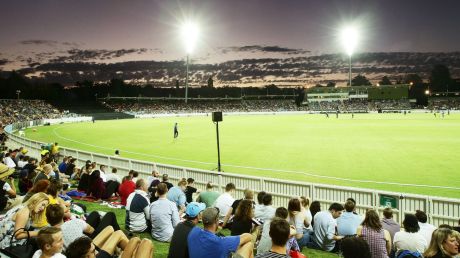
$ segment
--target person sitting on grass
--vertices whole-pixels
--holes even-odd
[[[206,208],[204,203],[191,202],[187,206],[185,213],[186,220],[183,222],[178,224],[174,230],[170,245],[169,250],[168,258],[188,258],[189,256],[188,250],[187,239],[188,235],[192,229],[196,226],[201,218],[201,212]]]
[[[32,257],[33,258],[67,258],[61,253],[62,251],[64,242],[63,239],[63,234],[60,228],[47,227],[40,230],[37,237],[36,241],[40,249],[36,251]]]
[[[96,170],[91,173],[89,183],[90,181],[88,190],[87,195],[90,196],[94,197],[94,199],[99,200],[104,199],[104,198],[106,194],[106,188],[102,178],[100,176],[100,170]]]
[[[175,203],[167,199],[168,188],[166,184],[160,183],[157,188],[157,194],[159,199],[150,205],[150,221],[152,225],[151,235],[155,240],[163,242],[170,242],[173,234],[174,229],[180,221],[179,214],[177,207]]]
[[[127,199],[130,194],[135,191],[136,186],[134,182],[132,181],[130,176],[125,176],[121,184],[118,189],[118,193],[120,197],[121,201],[121,205],[126,206],[127,202]]]
[[[64,211],[63,207],[57,204],[52,204],[47,207],[46,212],[46,217],[48,222],[51,227],[59,228],[63,230],[64,247],[68,247],[74,240],[85,235],[91,236],[94,232],[94,228],[83,220],[77,218],[63,222],[64,216]]]
[[[124,258],[149,258],[153,257],[153,246],[151,241],[147,239],[140,240],[138,237],[134,237],[129,240],[122,231],[116,231],[107,235],[99,236],[93,240],[85,236],[78,238],[70,244],[66,250],[65,254],[67,258],[112,258],[119,247],[123,251],[119,257]]]
[[[272,245],[272,241],[270,235],[270,224],[272,220],[279,219],[283,219],[287,221],[288,217],[288,210],[283,207],[278,207],[275,212],[275,216],[269,220],[266,220],[263,225],[262,234],[259,243],[257,247],[257,253],[263,253],[267,252],[271,249]],[[289,239],[286,244],[287,254],[291,250],[301,251],[300,250],[295,237],[296,233],[295,227],[291,225],[290,228],[290,235]]]
[[[220,195],[220,193],[215,191],[213,191],[213,186],[211,182],[208,182],[206,186],[206,191],[200,193],[196,200],[198,202],[200,202],[205,203],[206,207],[212,207],[217,199]]]
[[[367,242],[363,239],[358,237],[347,237],[349,238],[344,238],[341,242],[341,248],[342,256],[345,258],[372,258],[369,246]]]
[[[181,214],[185,211],[186,197],[184,190],[185,191],[186,190],[187,182],[184,178],[178,182],[177,186],[173,187],[168,190],[167,196],[168,200],[172,201],[173,202],[177,205],[179,212],[179,214]]]
[[[205,257],[214,258],[227,258],[231,253],[235,253],[240,256],[236,256],[234,257],[253,258],[253,253],[252,234],[247,233],[237,236],[220,237],[216,235],[218,227],[219,215],[219,208],[211,207],[205,209],[202,214],[202,217],[204,228],[194,227],[189,234],[187,239],[188,249],[191,258],[201,258]]]
[[[5,214],[0,222],[0,228],[2,229],[0,233],[0,248],[5,248],[9,246],[13,237],[17,240],[13,241],[13,245],[23,245],[26,241],[29,234],[32,237],[36,237],[39,231],[32,230],[30,226],[33,220],[40,220],[40,217],[45,216],[44,211],[49,202],[48,194],[43,193],[36,193],[25,203],[11,209]]]
[[[128,196],[127,200],[126,211],[126,229],[131,232],[150,232],[151,228],[150,217],[150,212],[149,208],[150,202],[147,192],[148,187],[146,182],[143,178],[136,181],[136,190]]]
[[[275,218],[270,222],[270,226],[269,233],[272,243],[270,251],[263,253],[257,254],[255,258],[287,258],[287,253],[286,244],[290,236],[290,226],[288,222],[284,219],[279,218]]]

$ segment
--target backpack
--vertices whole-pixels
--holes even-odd
[[[397,258],[419,258],[424,257],[417,251],[415,251],[413,252],[409,250],[402,250],[404,251],[400,251],[396,257]]]

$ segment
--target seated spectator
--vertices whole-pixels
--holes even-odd
[[[220,195],[221,194],[213,190],[213,186],[211,182],[208,182],[206,186],[206,191],[200,193],[196,200],[198,202],[200,202],[205,203],[206,207],[212,207],[217,199]]]
[[[313,229],[312,242],[310,242],[308,247],[319,249],[330,252],[338,252],[338,245],[336,245],[336,241],[342,240],[343,236],[337,235],[335,231],[336,225],[335,219],[339,218],[344,209],[342,205],[338,203],[332,203],[330,206],[328,211],[322,211],[317,213],[314,217]]]
[[[100,167],[99,172],[100,170],[100,176],[103,182],[106,183],[108,181],[106,175],[106,171],[105,173],[106,166],[101,164]]]
[[[357,235],[366,241],[368,244],[373,258],[388,258],[391,251],[391,237],[388,231],[383,228],[380,222],[378,214],[375,210],[367,210],[365,218],[361,225],[357,229]]]
[[[396,250],[396,257],[400,251],[407,250],[413,252],[418,251],[416,252],[423,253],[426,249],[428,245],[425,238],[419,232],[419,227],[417,218],[412,214],[406,214],[404,219],[403,224],[404,231],[397,232],[394,237],[394,246]]]
[[[345,212],[336,220],[337,222],[337,229],[338,235],[345,236],[351,236],[356,235],[357,229],[363,220],[362,217],[354,213],[355,208],[355,204],[353,201],[349,200],[345,203],[344,209],[345,207]]]
[[[300,198],[301,208],[301,212],[302,212],[305,219],[304,220],[304,228],[309,230],[311,233],[312,229],[313,231],[311,223],[312,221],[312,215],[310,209],[310,200],[308,197],[302,196]]]
[[[314,217],[316,214],[317,213],[321,211],[321,206],[319,201],[313,201],[310,206],[309,209],[312,216],[311,226],[313,227],[314,225]]]
[[[393,220],[393,212],[391,208],[388,207],[383,210],[383,213],[384,217],[381,221],[381,222],[383,229],[387,230],[390,234],[392,242],[393,244],[393,241],[395,233],[400,231],[400,226],[397,222]]]
[[[66,174],[65,173],[70,160],[70,157],[64,157],[62,161],[59,165],[58,168],[60,173]]]
[[[186,200],[187,203],[191,203],[193,200],[193,194],[195,193],[199,193],[198,189],[194,187],[194,181],[196,181],[192,178],[188,178],[187,180],[187,184],[186,188],[184,192],[185,192]]]
[[[257,238],[259,230],[258,226],[260,223],[254,219],[254,205],[252,200],[242,200],[239,204],[234,215],[231,230],[231,234],[232,236],[236,235],[240,235],[244,233],[249,233],[253,234],[253,244]]]
[[[11,153],[9,152],[7,152],[4,157],[3,160],[3,162],[7,167],[12,168],[14,169],[17,165],[16,164],[13,160],[11,156]]]
[[[52,180],[49,187],[48,186],[47,193],[48,195],[50,200],[50,204],[57,204],[61,205],[64,209],[65,219],[70,219],[71,215],[70,210],[70,202],[65,201],[61,198],[58,195],[62,189],[62,185],[59,181],[55,180]]]
[[[150,232],[151,228],[150,217],[150,212],[149,208],[150,202],[147,192],[147,185],[144,179],[139,179],[136,183],[136,190],[128,196],[127,201],[126,208],[126,229],[131,232]]]
[[[287,257],[287,252],[286,245],[290,236],[290,224],[284,219],[276,218],[270,222],[269,234],[272,242],[272,245],[269,252],[263,253],[258,253],[255,258],[283,258]]]
[[[153,257],[153,246],[151,241],[146,239],[141,240],[137,237],[131,238],[129,241],[122,231],[116,231],[108,235],[99,237],[93,240],[87,237],[80,237],[70,244],[65,253],[66,258],[84,258],[89,257],[104,258],[113,257],[117,247],[124,251],[121,253],[120,258],[148,258]],[[98,251],[96,247],[98,247]]]
[[[64,241],[63,240],[63,236],[62,232],[60,228],[50,227],[41,229],[38,233],[37,242],[39,249],[34,254],[32,258],[50,257],[51,258],[67,258],[61,253],[63,248]]]
[[[459,253],[459,243],[457,238],[455,235],[455,231],[445,228],[439,228],[434,231],[432,236],[431,241],[427,249],[423,254],[423,257],[428,258],[451,258],[456,257]]]
[[[66,176],[67,175],[72,177],[70,178],[74,178],[75,177],[74,174],[75,171],[74,170],[76,166],[76,160],[75,158],[71,158],[69,162],[69,165],[68,163],[65,171]],[[78,178],[80,178],[79,176]]]
[[[223,220],[223,224],[222,227],[224,228],[229,227],[227,228],[231,228],[232,224],[232,216],[234,216],[239,204],[242,200],[249,200],[253,203],[254,192],[251,190],[247,188],[243,191],[244,197],[241,199],[235,200],[232,204]]]
[[[349,238],[344,238],[341,242],[341,248],[342,256],[345,258],[372,258],[369,246],[367,242],[364,239],[356,237],[347,237]]]
[[[218,208],[220,212],[219,217],[220,215],[220,219],[223,219],[231,208],[235,200],[233,197],[233,195],[236,189],[235,185],[232,183],[228,183],[225,188],[225,192],[219,196],[216,200],[214,204],[214,206]]]
[[[87,193],[88,196],[92,196],[93,197],[97,200],[104,199],[106,199],[106,188],[104,183],[101,177],[100,176],[100,171],[98,170],[94,170],[89,177],[90,178],[89,183],[89,187]]]
[[[150,175],[147,179],[147,183],[149,187],[156,187],[160,182],[159,175],[160,175],[158,171],[154,169],[152,172],[151,177]],[[154,190],[153,192],[155,192]]]
[[[187,181],[185,180],[179,180],[178,185],[169,189],[167,195],[168,200],[172,201],[173,202],[177,205],[180,215],[181,214],[185,211],[186,197],[186,196],[184,192],[186,189]]]
[[[121,203],[122,205],[126,206],[126,202],[128,197],[131,193],[135,191],[136,186],[129,176],[125,176],[123,179],[122,184],[119,186],[118,191],[119,197],[120,195]]]
[[[273,218],[275,214],[275,210],[276,210],[272,205],[272,195],[268,193],[267,193],[263,195],[262,200],[262,205],[259,205],[258,211],[256,207],[255,212],[255,218],[262,220],[264,222]]]
[[[173,184],[168,181],[169,179],[169,175],[167,174],[163,174],[162,179],[162,183],[166,184],[168,189],[168,190],[172,188],[173,186]]]
[[[416,210],[415,216],[416,216],[420,228],[419,233],[425,238],[427,243],[429,244],[431,241],[431,237],[433,233],[436,228],[434,225],[427,223],[427,217],[426,213],[420,210]]]
[[[28,201],[30,197],[31,197],[35,194],[41,192],[46,193],[48,188],[50,184],[50,181],[45,179],[43,180],[41,180],[34,185],[24,197],[22,201],[24,203]]]
[[[303,214],[301,213],[301,209],[300,200],[297,198],[291,198],[288,204],[288,221],[290,225],[294,226],[296,231],[296,235],[295,236],[299,247],[302,248],[307,245],[308,242],[310,242],[310,231],[306,229],[304,229],[304,224],[305,218]]]
[[[17,205],[21,203],[21,199],[16,197],[16,190],[14,180],[14,178],[10,176],[14,173],[14,168],[9,168],[9,167],[5,165],[0,163],[0,211],[8,210],[8,209]],[[9,183],[5,181],[7,181],[8,178]]]
[[[44,180],[42,179],[49,180],[49,175],[52,171],[52,166],[50,164],[46,164],[45,166],[44,164],[42,171],[36,176],[34,180],[34,184],[35,184],[40,180]]]
[[[36,237],[38,235],[38,231],[32,230],[28,230],[30,227],[32,221],[40,219],[40,217],[45,216],[44,211],[49,202],[48,195],[44,193],[36,193],[25,203],[21,205],[15,207],[11,209],[5,214],[0,222],[0,227],[2,230],[0,233],[0,248],[5,248],[10,246],[11,238],[14,237],[17,241],[13,241],[13,245],[23,245],[26,241],[29,234],[31,238],[32,237]],[[21,230],[23,227],[27,231]],[[16,232],[15,236],[12,234]]]
[[[170,242],[174,229],[180,221],[177,206],[175,203],[167,199],[166,196],[168,192],[167,185],[163,183],[160,183],[157,188],[157,194],[159,199],[150,205],[150,221],[152,225],[152,229],[151,234],[154,239],[158,241],[165,242]]]
[[[46,217],[48,222],[50,226],[62,229],[64,242],[64,247],[66,248],[75,240],[80,237],[87,235],[91,235],[94,233],[94,229],[91,225],[87,224],[84,220],[76,218],[74,219],[68,220],[64,222],[64,211],[63,207],[57,204],[50,204],[46,210]],[[113,231],[113,227],[111,227]]]
[[[204,203],[191,202],[187,206],[185,213],[185,221],[180,223],[175,227],[169,248],[168,258],[187,258],[189,257],[187,241],[187,238],[190,232],[198,223],[201,218],[201,212],[206,208]]]
[[[112,172],[111,173],[107,173],[106,176],[107,182],[113,181],[118,183],[121,184],[122,182],[121,178],[120,177],[117,173],[117,168],[112,168]]]
[[[131,170],[130,170],[128,175],[130,175],[132,181],[135,183],[137,182],[139,174],[137,171]]]
[[[203,212],[202,217],[204,228],[194,227],[189,234],[187,240],[189,253],[191,258],[204,258],[202,257],[224,258],[228,257],[233,252],[235,252],[242,257],[253,257],[253,247],[251,234],[246,233],[239,236],[220,237],[215,234],[218,228],[219,209],[210,207],[212,208],[206,208]]]
[[[257,253],[264,253],[270,251],[272,245],[272,241],[269,233],[270,231],[270,224],[272,220],[279,219],[283,219],[287,221],[288,215],[288,210],[283,207],[278,207],[275,212],[275,216],[271,219],[264,222],[263,226],[262,233],[259,243],[257,247]],[[295,237],[296,233],[295,228],[296,227],[290,226],[290,234],[288,242],[286,244],[286,249],[288,253],[291,250],[295,250],[299,251],[300,250]]]
[[[263,208],[263,196],[267,193],[264,191],[260,191],[257,195],[257,203],[255,205],[255,214],[259,214],[259,210],[262,206]]]

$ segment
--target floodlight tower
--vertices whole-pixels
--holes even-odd
[[[185,103],[187,103],[188,97],[189,72],[189,57],[192,52],[194,49],[196,42],[198,34],[198,30],[196,25],[190,22],[186,22],[182,27],[182,37],[185,44],[186,54],[187,54],[186,61],[186,80],[185,99]]]
[[[347,27],[343,29],[341,37],[346,52],[349,57],[349,85],[352,86],[351,81],[352,81],[351,72],[351,61],[352,55],[356,47],[358,40],[358,34],[355,28],[351,27]]]

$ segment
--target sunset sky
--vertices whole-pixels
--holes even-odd
[[[76,1],[64,0],[3,0],[2,5],[2,16],[0,24],[0,68],[6,69],[20,65],[24,67],[33,62],[44,63],[54,58],[72,56],[74,61],[113,62],[131,60],[177,60],[185,58],[185,51],[179,32],[180,23],[188,19],[198,24],[200,29],[200,39],[192,58],[195,62],[210,63],[247,57],[272,57],[302,55],[313,55],[344,52],[336,37],[345,24],[354,24],[362,34],[357,52],[423,52],[460,51],[460,14],[460,1],[456,0],[397,0],[373,1],[357,0],[353,1],[267,0],[193,0],[189,1],[167,0],[80,0]]]

